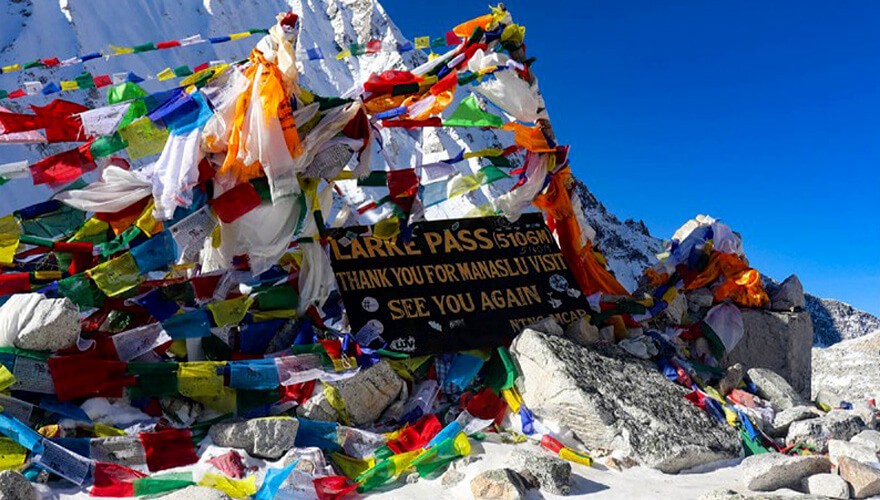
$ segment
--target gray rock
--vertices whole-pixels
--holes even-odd
[[[840,476],[848,482],[852,487],[852,493],[855,498],[865,498],[880,495],[880,470],[861,463],[846,457],[841,457],[838,469]]]
[[[464,479],[465,475],[461,471],[451,468],[445,472],[441,478],[441,485],[447,488],[453,487],[459,483]]]
[[[767,431],[771,437],[784,438],[787,436],[790,426],[794,422],[820,417],[823,414],[817,409],[809,406],[799,405],[782,411],[775,414],[772,425]]]
[[[783,281],[779,287],[770,295],[770,308],[775,311],[788,311],[805,308],[805,299],[803,287],[799,279],[796,275],[791,275]]]
[[[18,472],[10,470],[0,472],[0,500],[37,500],[37,493],[28,479]]]
[[[230,500],[230,497],[221,491],[211,488],[199,486],[190,486],[158,498],[162,500]]]
[[[589,346],[599,342],[599,329],[594,325],[590,324],[586,318],[580,318],[579,320],[569,325],[565,332],[565,336],[581,346]]]
[[[253,457],[276,460],[280,458],[289,450],[294,447],[295,438],[299,425],[298,419],[290,418],[257,418],[235,422],[216,424],[210,428],[209,434],[214,444],[219,446],[244,449]]]
[[[826,457],[817,455],[805,456],[789,456],[776,453],[766,453],[747,457],[741,465],[745,486],[752,491],[772,491],[784,488],[799,488],[803,479],[811,475],[830,472],[831,464]]]
[[[336,411],[331,405],[323,391],[317,391],[308,399],[304,405],[297,407],[297,416],[307,419],[325,422],[334,422],[339,420],[339,416]]]
[[[728,367],[724,376],[719,382],[718,387],[721,394],[725,396],[739,385],[742,380],[745,373],[745,370],[741,363],[737,363],[732,366]]]
[[[147,464],[146,461],[145,451],[142,444],[137,436],[115,436],[109,437],[91,439],[89,443],[90,447],[90,458],[97,461],[118,464],[128,467],[133,467]]]
[[[52,352],[66,348],[76,343],[81,330],[81,322],[78,307],[68,298],[61,299],[46,299],[38,302],[29,321],[19,333],[14,343],[17,348],[39,351],[48,351]]]
[[[843,410],[833,410],[820,418],[798,421],[791,424],[785,442],[789,445],[801,443],[810,446],[820,453],[827,452],[828,440],[835,439],[847,441],[866,428],[861,417],[854,412]]]
[[[718,490],[707,493],[698,498],[700,500],[790,500],[794,499],[801,500],[827,500],[826,496],[802,495],[790,489],[783,489],[775,493],[779,494],[751,494],[747,495],[731,490]]]
[[[787,409],[808,403],[801,396],[783,377],[769,369],[759,368],[753,368],[748,370],[748,376],[755,385],[757,389],[757,395],[766,400],[770,401],[774,408],[781,410]]]
[[[472,480],[470,485],[471,491],[475,500],[519,500],[523,499],[528,489],[522,477],[514,471],[506,468],[485,471],[479,474]]]
[[[782,376],[803,398],[809,398],[811,383],[811,351],[813,340],[812,323],[808,312],[803,311],[795,313],[773,312],[760,309],[742,309],[744,332],[742,340],[728,353],[724,360],[725,367],[741,362],[746,368],[763,368],[768,369]]]
[[[535,413],[557,421],[572,429],[577,438],[592,450],[621,450],[624,454],[638,458],[644,464],[668,473],[673,473],[699,465],[742,456],[741,439],[730,427],[720,424],[683,398],[687,390],[669,381],[657,371],[653,364],[633,358],[614,345],[598,345],[591,348],[581,347],[566,339],[544,335],[527,329],[514,340],[510,351],[521,368],[523,400]]]
[[[159,400],[160,407],[165,415],[182,427],[190,427],[198,418],[204,410],[204,405],[188,398],[187,397],[164,397]]]
[[[701,288],[686,292],[687,303],[690,311],[696,312],[702,309],[710,308],[712,305],[714,300],[712,292],[708,289],[704,288]]]
[[[562,326],[552,317],[547,317],[526,327],[527,329],[531,329],[549,335],[560,336],[564,336],[565,332]]]
[[[398,396],[402,389],[404,382],[394,371],[387,361],[383,360],[378,363],[358,373],[350,378],[329,384],[336,388],[345,403],[345,407],[353,425],[358,426],[374,423],[382,413]]]
[[[844,398],[832,391],[824,388],[817,391],[815,397],[815,401],[820,404],[828,407],[833,409],[839,407]]]
[[[534,451],[518,447],[510,454],[510,464],[515,467],[529,470],[537,479],[537,486],[550,493],[558,495],[568,495],[571,488],[571,464],[568,462],[541,450]]]
[[[838,465],[841,457],[847,457],[860,462],[865,463],[878,462],[877,454],[871,446],[845,441],[834,439],[828,440],[828,453],[829,459],[834,465]]]
[[[809,494],[836,499],[846,500],[850,498],[850,486],[844,479],[835,474],[828,473],[814,475],[805,479],[803,487]]]
[[[851,439],[851,442],[867,446],[871,448],[876,453],[880,453],[880,431],[868,429],[862,431]]]

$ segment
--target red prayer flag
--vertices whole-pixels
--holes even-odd
[[[45,184],[59,184],[73,181],[85,173],[95,169],[96,165],[90,151],[91,143],[87,143],[71,150],[47,157],[29,167],[32,175],[34,185]]]
[[[327,476],[314,479],[313,482],[319,500],[340,500],[344,498],[355,491],[359,485],[343,476]]]
[[[446,42],[447,46],[457,45],[461,43],[461,38],[457,35],[456,35],[454,31],[450,31],[445,34]]]
[[[387,174],[387,181],[392,201],[400,207],[405,213],[409,213],[419,187],[419,180],[414,169],[404,169],[402,170],[389,171]]]
[[[193,68],[194,73],[197,73],[204,70],[208,69],[211,65],[207,62],[205,62]]]
[[[126,375],[127,364],[123,362],[99,359],[91,353],[89,354],[50,357],[48,363],[50,372],[57,395],[58,400],[65,401],[81,397],[105,397],[118,398],[123,396],[123,390],[125,386],[135,384],[136,380],[132,377]]]
[[[367,82],[363,83],[365,91],[376,94],[380,94],[391,93],[395,85],[411,84],[421,81],[421,77],[414,75],[410,72],[397,70],[387,70],[380,74],[371,74]]]
[[[15,99],[26,96],[28,94],[22,89],[20,88],[12,92],[7,95],[7,98],[11,99]]]
[[[189,465],[198,461],[194,446],[189,429],[167,429],[161,431],[149,433],[139,433],[139,437],[145,449],[147,465],[150,472],[156,472],[167,469]]]
[[[60,60],[56,57],[55,57],[47,59],[43,59],[42,62],[45,67],[52,67],[60,65]]]
[[[281,400],[282,402],[295,401],[300,405],[304,405],[312,395],[317,380],[311,380],[309,381],[280,387]]]
[[[396,454],[412,451],[423,447],[433,438],[439,433],[443,426],[435,414],[427,414],[411,426],[403,429],[396,439],[388,441],[387,446]]]
[[[166,49],[175,47],[179,47],[181,45],[179,41],[175,40],[171,40],[173,41],[168,41],[160,42],[156,44],[156,48],[160,50],[162,49]]]
[[[45,106],[30,106],[36,116],[40,118],[45,129],[47,142],[80,142],[90,140],[84,132],[81,119],[77,114],[90,110],[86,106],[63,100],[57,99]]]
[[[217,198],[209,201],[209,204],[213,209],[219,219],[225,223],[231,223],[260,205],[262,201],[254,186],[247,182],[244,182],[225,192]]]
[[[96,87],[99,88],[107,86],[112,85],[112,80],[110,75],[101,75],[93,77],[93,81]]]
[[[442,126],[442,120],[438,117],[433,117],[423,120],[400,119],[392,120],[382,120],[382,126],[386,128],[406,128],[410,129],[428,127],[438,127]]]
[[[96,462],[94,472],[94,483],[89,496],[96,497],[104,497],[121,498],[132,497],[135,495],[134,488],[134,481],[148,476],[147,475],[135,470],[116,464],[100,462]]]
[[[3,133],[16,133],[36,130],[42,128],[42,120],[36,115],[13,113],[14,112],[0,112],[0,130]]]
[[[0,296],[4,296],[20,292],[29,291],[31,288],[29,273],[12,273],[0,274]]]
[[[372,54],[380,52],[382,48],[382,44],[381,40],[375,39],[369,41],[366,46],[366,52]]]

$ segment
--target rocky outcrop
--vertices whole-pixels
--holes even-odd
[[[811,377],[811,352],[813,335],[812,326],[807,312],[776,312],[759,309],[742,309],[744,332],[742,339],[725,357],[725,366],[741,363],[747,368],[763,368],[768,369],[782,376],[802,396],[806,398],[810,397]]]
[[[805,304],[805,297],[803,287],[799,279],[796,275],[792,275],[787,278],[779,285],[766,290],[770,299],[770,309],[776,311],[794,311],[804,308]]]
[[[865,498],[880,495],[880,469],[875,468],[846,457],[842,457],[839,464],[838,469],[840,476],[848,482],[852,487],[852,493],[855,498]]]
[[[838,465],[842,457],[846,457],[863,463],[878,462],[877,454],[871,446],[855,442],[833,439],[828,441],[828,456],[833,465]]]
[[[806,293],[805,298],[805,308],[810,314],[813,323],[814,333],[814,345],[824,347],[830,346],[842,341],[858,338],[880,330],[880,319],[874,315],[857,309],[846,303],[837,300],[820,298]]]
[[[874,333],[857,339],[848,340],[827,348],[816,348],[812,349],[813,371],[813,394],[816,398],[821,390],[827,391],[836,395],[841,399],[852,403],[864,402],[870,399],[880,400],[880,330]]]
[[[823,414],[820,411],[810,406],[803,405],[793,407],[779,412],[774,415],[774,419],[771,428],[768,429],[768,434],[772,437],[781,438],[785,438],[789,431],[791,424],[798,421],[817,418]]]
[[[841,410],[832,410],[820,418],[798,421],[791,424],[786,440],[787,445],[802,444],[806,445],[820,453],[826,452],[828,448],[828,442],[832,439],[848,441],[864,429],[865,425],[864,421],[856,412]]]
[[[741,465],[745,486],[751,491],[772,491],[784,488],[798,488],[805,478],[817,474],[830,472],[831,464],[826,457],[814,455],[810,456],[789,456],[777,453],[764,453],[746,458]]]
[[[299,423],[295,418],[257,418],[236,422],[217,424],[211,427],[209,434],[214,444],[219,446],[244,449],[253,457],[276,460],[280,458],[289,450],[293,448]]]
[[[687,393],[685,389],[667,380],[652,364],[631,357],[613,345],[584,348],[562,338],[549,336],[527,329],[512,343],[511,352],[521,368],[523,396],[528,407],[544,418],[555,420],[571,428],[579,440],[592,450],[620,450],[646,465],[672,474],[698,465],[741,456],[742,451],[739,437],[732,429],[713,420],[683,397]]]

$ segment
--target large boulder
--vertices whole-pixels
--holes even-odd
[[[839,474],[852,486],[852,491],[855,498],[865,498],[880,495],[880,470],[847,457],[841,457],[838,469]]]
[[[774,415],[774,419],[767,433],[772,437],[781,438],[786,437],[792,423],[803,420],[806,420],[822,416],[821,412],[813,407],[805,405],[799,405],[779,412]]]
[[[848,441],[866,428],[863,420],[856,412],[843,410],[833,410],[819,418],[793,422],[790,426],[786,441],[787,445],[805,444],[821,454],[828,450],[828,442],[833,439]]]
[[[520,445],[510,455],[510,465],[520,471],[527,470],[534,475],[541,489],[556,495],[568,495],[571,488],[571,464],[566,461],[543,450],[529,450]]]
[[[803,287],[799,279],[796,275],[792,275],[787,278],[777,287],[768,291],[770,296],[770,309],[776,311],[791,311],[805,308],[805,297]]]
[[[668,473],[673,473],[707,463],[739,457],[742,453],[740,437],[729,426],[718,423],[684,398],[687,390],[669,381],[650,363],[632,357],[613,345],[601,345],[590,348],[579,346],[569,340],[526,329],[512,342],[511,353],[521,368],[523,398],[528,407],[543,417],[560,422],[573,430],[577,438],[592,450],[619,450],[638,459],[644,464]]]
[[[747,457],[741,465],[743,478],[747,489],[754,491],[772,491],[784,488],[800,488],[803,479],[816,474],[831,472],[831,464],[827,457],[815,455],[807,456],[789,456],[777,453],[766,453]]]
[[[216,424],[210,428],[209,434],[214,444],[219,446],[244,449],[253,457],[276,460],[280,458],[289,450],[294,447],[295,440],[299,424],[298,420],[291,418],[257,418],[235,422]]]
[[[90,458],[97,461],[123,465],[127,467],[135,467],[147,464],[145,450],[140,440],[137,436],[115,436],[89,439],[90,453]]]
[[[809,494],[834,499],[846,500],[850,498],[850,486],[846,481],[838,475],[829,473],[824,473],[811,476],[804,480],[804,488]]]
[[[867,429],[862,431],[851,439],[851,442],[864,445],[870,447],[875,453],[880,454],[880,431]]]
[[[38,496],[34,488],[28,479],[18,472],[10,470],[0,472],[0,500],[37,500]]]
[[[77,340],[82,327],[78,307],[67,298],[49,299],[38,293],[12,295],[0,308],[0,346],[7,347],[15,346],[19,348],[37,351],[57,351],[73,345]]]
[[[812,352],[813,368],[813,394],[817,397],[821,391],[836,394],[838,401],[844,400],[854,404],[874,399],[880,400],[880,331],[859,338],[843,341],[827,348],[814,348]]]
[[[726,367],[740,362],[747,368],[763,368],[768,369],[782,376],[802,397],[809,398],[811,385],[811,350],[813,342],[812,323],[808,312],[776,312],[759,309],[742,309],[744,332],[742,340],[728,353],[724,361]]]
[[[839,464],[840,458],[845,457],[865,463],[878,462],[877,454],[871,446],[854,442],[833,439],[828,441],[828,455],[831,462],[835,465]]]
[[[472,480],[470,485],[472,495],[475,500],[520,500],[524,498],[528,489],[527,485],[523,478],[516,472],[510,469],[505,468],[485,471],[479,474]]]
[[[387,361],[383,360],[345,380],[327,383],[337,392],[344,403],[345,411],[352,425],[361,426],[374,423],[391,404],[398,398],[406,383],[396,373]],[[344,421],[328,399],[325,391],[319,389],[308,401],[297,410],[298,416],[312,420],[327,421]]]
[[[780,375],[770,370],[762,368],[752,368],[747,371],[750,380],[756,385],[758,396],[770,402],[776,410],[785,410],[804,405],[806,402],[796,390]]]

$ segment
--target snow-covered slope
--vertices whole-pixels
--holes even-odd
[[[109,43],[126,46],[186,37],[193,34],[222,35],[273,24],[276,13],[290,9],[302,14],[301,48],[321,47],[327,59],[299,62],[303,86],[321,95],[340,95],[368,77],[370,73],[392,68],[413,68],[424,61],[424,55],[416,51],[401,54],[388,52],[337,61],[333,56],[342,47],[378,38],[391,47],[407,40],[376,0],[203,0],[83,0],[0,0],[0,66],[57,56],[61,59],[106,48]],[[210,60],[238,60],[248,55],[257,37],[216,45],[204,44],[90,62],[66,68],[36,69],[0,75],[0,88],[11,90],[30,80],[53,81],[71,79],[85,69],[95,75],[129,71],[144,75],[156,74],[164,68],[185,65],[194,66]],[[582,183],[577,188],[588,220],[597,232],[597,247],[606,254],[611,269],[628,289],[633,289],[643,269],[652,264],[662,248],[662,240],[652,237],[643,223],[616,219]],[[399,130],[385,131],[386,154],[375,152],[373,168],[401,168],[444,159],[463,149],[472,150],[496,147],[513,142],[501,132],[470,129],[440,129],[411,131]],[[862,335],[880,327],[879,319],[842,303],[808,296],[808,307],[813,317],[817,341],[824,345]],[[463,215],[510,186],[500,182],[429,209],[428,218]],[[0,215],[48,198],[49,190],[33,188],[28,180],[15,180],[0,189]],[[70,147],[66,145],[43,146],[38,149],[4,145],[0,151],[0,163],[36,158]],[[96,106],[105,100],[106,89],[62,93],[63,98]],[[33,96],[14,101],[4,100],[3,105],[18,111],[28,104],[44,105],[50,98]],[[171,82],[146,81],[143,85],[149,92],[169,87]],[[476,159],[457,165],[464,174],[475,170],[479,165]],[[396,166],[385,160],[394,158]],[[559,137],[563,143],[571,138]]]

